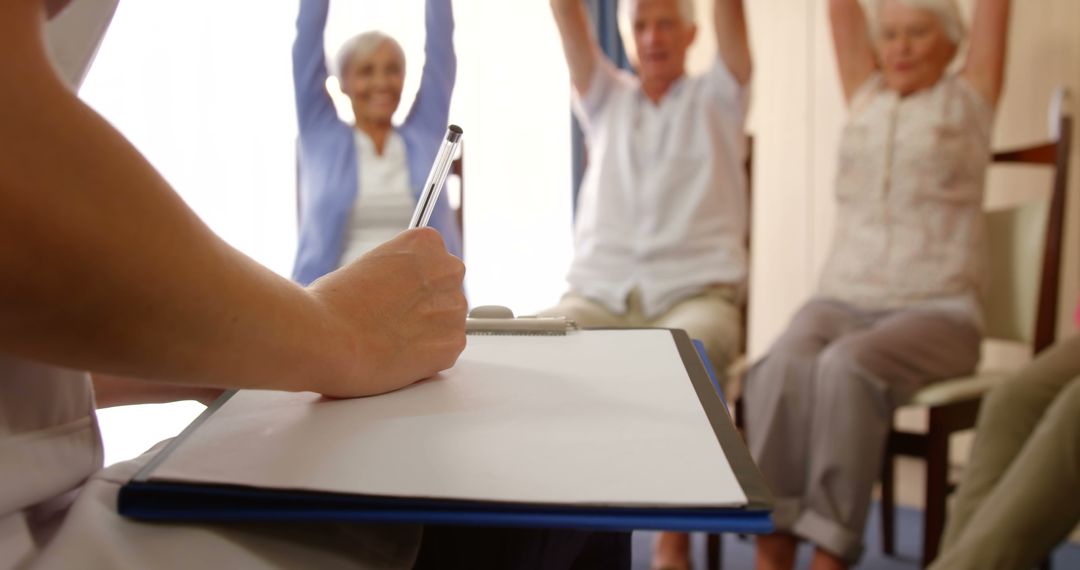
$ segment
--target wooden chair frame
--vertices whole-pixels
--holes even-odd
[[[747,213],[748,221],[745,242],[748,260],[750,256],[752,242],[752,219],[753,207],[753,174],[754,156],[753,147],[754,141],[753,136],[747,135],[747,154],[744,164],[746,174],[747,190]],[[715,569],[722,569],[722,559],[723,555],[721,534],[706,533],[706,568]],[[746,291],[740,307],[740,315],[742,326],[742,336],[740,340],[740,351],[742,355],[747,355],[749,317],[748,313],[749,303],[749,286],[750,280],[748,274],[746,280]],[[737,411],[735,417],[736,427],[741,430],[740,418],[742,414]],[[736,399],[733,403],[738,411],[740,404],[740,400]]]

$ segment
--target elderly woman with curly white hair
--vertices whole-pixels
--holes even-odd
[[[329,71],[324,49],[324,31],[329,11],[330,0],[301,0],[297,20],[297,33],[293,48],[293,74],[299,133],[299,236],[292,278],[304,286],[394,237],[407,225],[447,126],[457,66],[453,40],[454,22],[450,0],[425,0],[425,60],[416,97],[403,123],[392,122],[403,95],[406,64],[404,51],[395,39],[375,30],[351,38],[339,50],[333,70],[341,90],[350,100],[354,122],[340,121],[326,86]],[[460,229],[444,193],[435,206],[431,224],[441,235],[449,252],[461,257]]]
[[[849,114],[840,145],[836,185],[837,213],[834,237],[816,296],[803,306],[763,359],[747,375],[745,402],[748,444],[777,498],[774,517],[777,533],[757,539],[757,568],[792,568],[799,539],[815,544],[812,569],[845,568],[861,556],[863,530],[893,411],[923,385],[973,371],[980,355],[985,245],[982,197],[995,105],[1002,90],[1010,0],[978,0],[965,62],[958,70],[951,66],[965,39],[965,27],[953,0],[869,0],[866,12],[858,0],[830,0],[830,13],[836,58]]]

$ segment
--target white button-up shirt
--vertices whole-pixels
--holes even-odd
[[[746,235],[748,208],[744,163],[746,154],[745,117],[748,104],[748,91],[735,79],[720,58],[701,76],[681,78],[656,105],[645,96],[636,77],[615,67],[604,58],[597,67],[588,92],[575,98],[575,111],[585,130],[590,162],[579,193],[575,231],[575,256],[567,279],[572,291],[597,301],[617,313],[625,312],[627,295],[635,288],[640,289],[644,314],[652,319],[666,312],[673,304],[714,284],[742,285],[747,273]]]

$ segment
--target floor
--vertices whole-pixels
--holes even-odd
[[[912,570],[920,568],[922,522],[921,511],[925,490],[924,463],[917,459],[900,457],[897,461],[896,470],[898,515],[896,557],[887,557],[881,552],[879,517],[876,505],[870,516],[865,535],[866,553],[857,568],[879,570]],[[753,568],[753,543],[751,539],[732,535],[724,537],[724,569],[735,570]],[[1056,570],[1080,569],[1080,525],[1072,534],[1070,542],[1059,547],[1054,554],[1052,567]],[[636,532],[633,538],[633,570],[648,570],[654,532]],[[951,442],[951,462],[954,467],[954,478],[958,478],[969,454],[973,437],[973,433],[960,433]],[[895,422],[903,429],[915,431],[925,429],[926,417],[922,410],[907,409],[899,412]],[[705,535],[694,535],[693,540],[694,569],[705,569]],[[799,567],[806,568],[812,551],[805,546],[800,552]]]
[[[919,568],[922,524],[921,511],[909,508],[902,508],[898,510],[897,543],[898,556],[888,557],[881,553],[877,507],[871,513],[865,536],[866,544],[865,555],[856,568],[872,570],[914,570]],[[723,568],[727,570],[753,569],[753,539],[732,535],[725,535],[723,550]],[[638,532],[633,535],[632,570],[648,570],[654,533],[650,532]],[[1061,546],[1054,552],[1053,570],[1068,570],[1080,568],[1080,545],[1074,542]],[[698,570],[705,569],[705,535],[694,535],[693,542],[694,568]],[[799,568],[806,568],[811,552],[808,546],[800,550]]]

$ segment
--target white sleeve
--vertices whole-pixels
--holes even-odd
[[[630,73],[617,69],[609,59],[602,57],[596,64],[587,94],[581,94],[573,89],[573,110],[579,121],[586,127],[594,122],[596,118],[604,112],[614,93],[622,89],[633,88],[637,81]]]
[[[884,87],[884,79],[883,75],[879,70],[870,75],[856,91],[852,96],[848,105],[848,110],[847,114],[849,120],[859,114],[872,102],[874,98]]]
[[[709,90],[722,106],[737,111],[739,115],[745,117],[749,104],[749,86],[741,84],[734,76],[721,56],[717,54],[712,64],[702,76]]]

